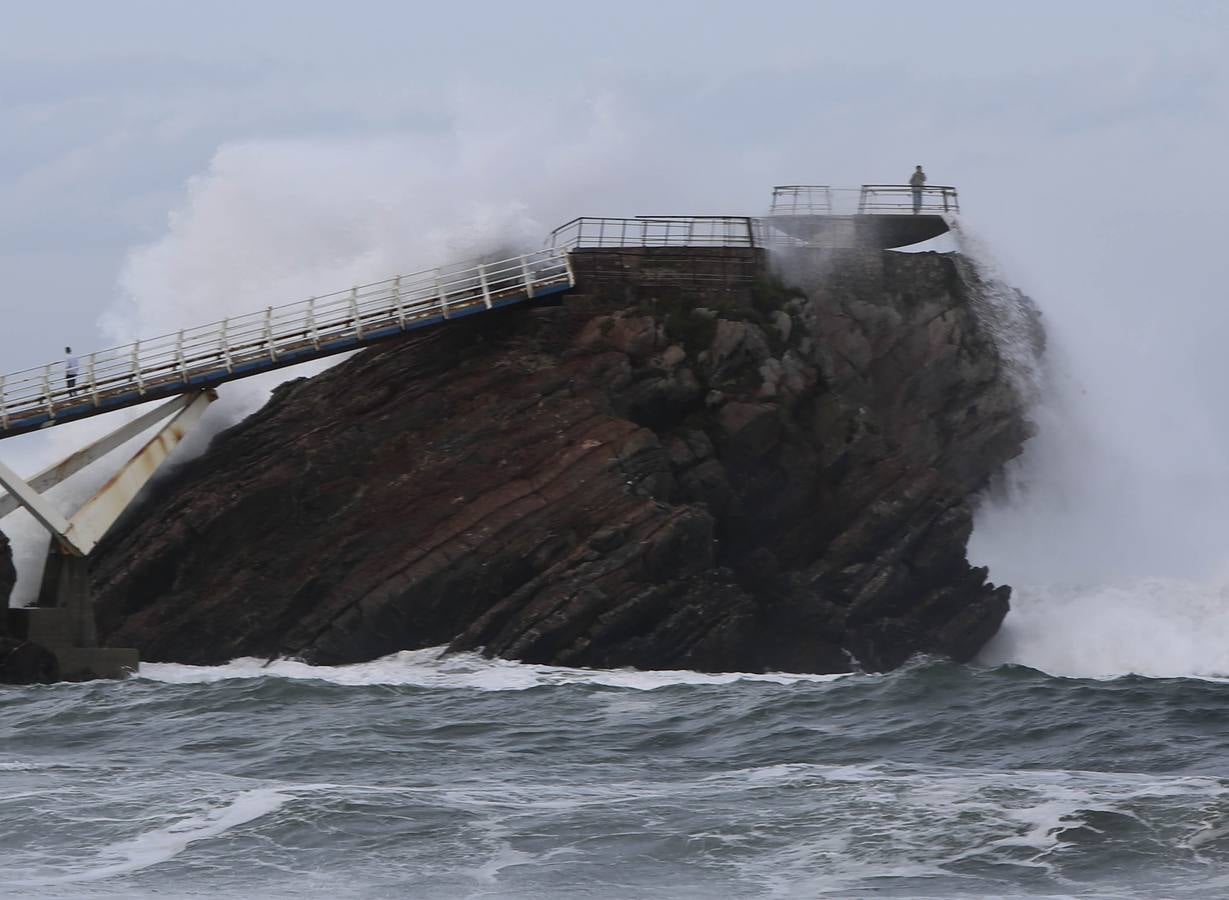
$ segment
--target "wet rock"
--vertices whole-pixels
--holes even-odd
[[[7,621],[10,596],[16,581],[16,573],[13,561],[11,544],[6,535],[0,532],[0,636],[10,634]]]
[[[793,323],[789,313],[784,310],[775,310],[772,315],[772,322],[782,342],[788,343],[793,327]]]
[[[19,685],[52,683],[59,680],[58,660],[52,652],[40,645],[10,636],[12,632],[8,625],[9,600],[16,578],[10,542],[4,534],[0,533],[0,684]]]
[[[145,659],[211,664],[239,656],[295,655],[319,663],[355,663],[399,650],[442,645],[529,661],[567,665],[823,672],[891,668],[918,651],[968,660],[1000,625],[1010,593],[966,560],[971,498],[1020,448],[1029,433],[1021,397],[952,257],[851,251],[789,272],[805,298],[782,293],[782,309],[766,309],[747,279],[720,285],[729,255],[692,260],[645,250],[626,256],[574,254],[584,288],[546,315],[514,309],[466,319],[365,351],[323,374],[280,387],[264,410],[215,438],[209,452],[159,481],[140,512],[124,519],[94,554],[100,635],[110,644],[137,646]]]
[[[13,685],[52,684],[60,680],[59,664],[55,654],[40,645],[27,641],[5,637],[0,639],[0,684]]]

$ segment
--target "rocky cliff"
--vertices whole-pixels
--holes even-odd
[[[584,666],[823,672],[891,668],[919,650],[968,660],[996,630],[1008,608],[1008,592],[966,561],[971,499],[1029,435],[1018,395],[956,258],[853,250],[794,262],[787,287],[766,275],[762,251],[594,251],[574,254],[581,288],[558,305],[490,313],[369,349],[317,377],[281,385],[263,410],[216,438],[207,454],[172,472],[98,550],[93,572],[101,637],[111,645],[136,646],[145,659],[212,664],[242,655],[294,655],[319,663],[354,663],[398,650],[445,644],[525,661]]]
[[[50,683],[59,679],[59,671],[56,657],[44,647],[16,636],[9,626],[9,599],[16,581],[16,571],[13,563],[11,546],[7,537],[0,533],[0,684],[17,684]]]

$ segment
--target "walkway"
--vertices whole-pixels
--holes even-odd
[[[76,384],[70,389],[64,361],[0,376],[0,439],[192,391],[369,345],[400,333],[570,290],[575,283],[565,249],[547,249],[492,262],[471,262],[419,272],[249,314],[82,356]]]

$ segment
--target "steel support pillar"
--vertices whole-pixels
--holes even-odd
[[[180,397],[129,423],[27,481],[0,462],[0,483],[10,494],[0,499],[0,518],[19,506],[26,509],[44,526],[69,554],[85,557],[122,513],[216,397],[213,391],[205,390]],[[40,493],[109,452],[158,420],[172,414],[172,418],[70,519],[66,519]]]
[[[0,498],[0,518],[23,506],[52,534],[37,606],[10,610],[10,627],[15,635],[55,653],[61,679],[120,678],[136,671],[140,661],[136,649],[99,648],[90,588],[88,555],[216,398],[211,389],[183,395],[126,424],[26,481],[0,462],[0,482],[10,493]],[[171,419],[85,504],[67,520],[41,493],[113,450],[169,415]]]

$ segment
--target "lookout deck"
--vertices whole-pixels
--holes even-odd
[[[827,185],[783,185],[774,188],[772,206],[764,224],[805,245],[819,247],[845,247],[888,249],[907,246],[934,238],[950,230],[950,217],[960,212],[956,188],[949,186],[929,186],[916,190],[906,185],[864,185],[857,189],[833,188]]]

